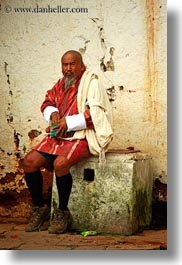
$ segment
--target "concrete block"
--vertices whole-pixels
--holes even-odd
[[[115,153],[109,151],[106,155],[106,163],[104,168],[99,167],[98,157],[92,157],[79,163],[70,169],[73,176],[73,186],[69,204],[69,208],[73,216],[73,221],[72,228],[83,231],[86,230],[95,230],[99,232],[114,233],[125,235],[130,235],[138,231],[139,227],[145,227],[149,225],[151,221],[152,188],[153,184],[152,173],[152,159],[146,154],[140,152],[124,154],[119,152]],[[52,205],[57,206],[57,189],[54,179],[53,188]]]

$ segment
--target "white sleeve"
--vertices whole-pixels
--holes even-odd
[[[67,127],[68,127],[67,131],[69,132],[70,131],[76,131],[81,130],[86,128],[86,121],[83,113],[79,114],[77,114],[69,116],[64,117],[66,118]]]
[[[59,111],[56,107],[50,106],[48,106],[44,109],[43,114],[43,115],[45,119],[49,124],[50,121],[50,117],[53,112],[59,112]]]

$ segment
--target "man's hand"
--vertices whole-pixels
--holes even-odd
[[[60,137],[65,137],[67,132],[67,126],[65,117],[62,118],[58,120],[60,121],[56,122],[59,124],[53,128],[56,129],[57,129],[56,135],[55,136],[59,138]]]
[[[51,124],[56,123],[58,123],[60,119],[60,115],[59,112],[54,112],[51,114],[50,121],[51,119]]]
[[[56,134],[54,135],[59,138],[60,137],[64,137],[66,134],[67,130],[67,126],[65,117],[60,118],[60,114],[57,112],[53,112],[51,115],[51,124],[58,124],[52,128],[55,130],[57,130]]]

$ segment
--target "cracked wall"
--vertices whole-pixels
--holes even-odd
[[[56,13],[5,13],[4,8],[7,4],[12,7],[45,7],[49,5],[53,7],[60,5],[59,1],[24,0],[26,1],[0,0],[0,17],[0,89],[1,93],[0,104],[1,121],[0,126],[0,192],[5,196],[13,192],[20,194],[27,191],[21,166],[21,158],[44,136],[46,124],[40,112],[40,106],[45,94],[46,90],[51,88],[60,77],[61,73],[60,57],[66,50],[73,49],[79,50],[83,56],[84,62],[88,68],[98,73],[107,92],[113,108],[114,130],[114,139],[110,148],[117,149],[124,149],[130,146],[148,153],[153,157],[154,167],[154,178],[162,175],[165,183],[167,172],[167,138],[166,134],[167,128],[166,101],[166,79],[166,19],[167,13],[165,0],[148,0],[82,1],[61,1],[61,7],[84,7],[88,8],[88,13],[73,13],[62,14]],[[23,201],[22,196],[18,196],[18,202]],[[48,178],[47,193],[50,185]]]

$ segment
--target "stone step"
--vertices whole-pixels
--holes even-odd
[[[152,159],[146,154],[139,152],[130,152],[126,153],[122,152],[108,152],[106,155],[106,162],[104,167],[100,167],[98,157],[92,157],[79,163],[71,168],[71,173],[73,177],[73,186],[69,203],[69,208],[73,216],[73,221],[72,228],[83,231],[86,230],[96,230],[97,232],[116,233],[124,235],[130,235],[138,231],[140,227],[145,227],[149,226],[151,221],[152,191],[153,182],[152,171]],[[58,205],[58,199],[55,178],[53,182],[52,207]]]

